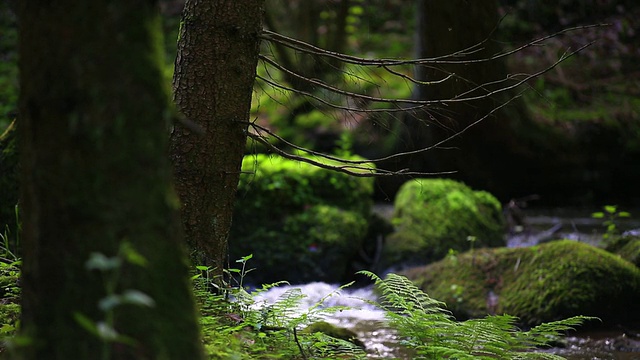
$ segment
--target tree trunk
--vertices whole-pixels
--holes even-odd
[[[23,0],[19,2],[20,138],[24,264],[22,276],[22,334],[32,341],[20,354],[23,359],[198,359],[203,357],[180,225],[177,198],[172,187],[168,148],[169,91],[162,77],[163,54],[159,14],[153,1],[128,0],[54,1]],[[86,264],[92,252],[114,257],[126,242],[148,261],[146,267],[125,262],[110,271],[89,270]],[[148,294],[156,306],[126,304],[103,312],[98,305],[110,291],[121,295],[127,288]],[[112,324],[114,329],[133,341],[124,343],[102,341],[100,337],[87,330],[102,321]],[[81,327],[80,317],[90,321]]]
[[[192,128],[176,126],[171,133],[171,154],[177,180],[177,188],[182,204],[182,217],[187,240],[191,247],[199,252],[197,261],[215,268],[215,274],[219,280],[226,260],[227,242],[242,159],[246,144],[246,134],[259,49],[259,37],[263,5],[263,0],[242,0],[226,1],[204,0],[187,0],[185,7],[179,37],[174,79],[175,100],[179,109],[186,117],[188,121],[203,130],[204,134],[195,133]]]
[[[453,176],[476,186],[489,190],[502,197],[523,195],[512,193],[513,185],[523,182],[531,180],[530,175],[537,166],[536,152],[529,143],[523,142],[519,132],[533,133],[528,112],[521,101],[515,101],[500,110],[493,111],[515,95],[515,91],[508,91],[476,100],[451,103],[421,114],[407,116],[404,121],[407,128],[405,136],[400,142],[402,146],[398,151],[414,150],[430,146],[455,135],[453,139],[441,145],[449,149],[432,150],[419,156],[408,158],[406,163],[399,165],[417,171],[457,171]],[[441,100],[486,95],[490,92],[512,84],[508,81],[493,83],[507,78],[508,72],[504,59],[472,63],[473,60],[486,59],[502,51],[499,44],[491,35],[498,23],[496,0],[480,0],[476,1],[454,0],[447,2],[428,0],[419,0],[417,9],[418,23],[416,47],[417,58],[436,58],[466,50],[467,54],[448,58],[452,60],[469,60],[464,64],[442,64],[436,67],[417,67],[416,76],[419,80],[434,83],[416,87],[415,98],[423,100]],[[488,115],[486,119],[458,135],[465,127]],[[449,80],[436,83],[452,74]]]

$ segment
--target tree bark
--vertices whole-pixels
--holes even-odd
[[[178,192],[182,203],[182,217],[187,241],[198,253],[198,262],[215,268],[215,274],[219,281],[226,259],[228,234],[230,229],[234,200],[246,144],[246,134],[259,50],[259,37],[263,8],[263,0],[241,0],[227,1],[205,0],[187,0],[182,19],[174,77],[175,102],[188,121],[204,131],[201,135],[192,128],[176,126],[171,133],[171,156],[174,166]]]
[[[17,3],[20,22],[19,45],[20,95],[20,141],[24,262],[22,276],[22,334],[32,341],[19,355],[25,359],[94,359],[98,358],[125,359],[202,359],[203,355],[178,214],[178,202],[171,183],[171,168],[168,158],[169,90],[162,78],[163,54],[159,14],[153,1],[130,0],[54,1],[25,0]],[[105,273],[87,269],[86,262],[93,252],[115,257],[125,241],[148,261],[145,267],[124,262],[113,272]],[[114,293],[121,294],[127,289],[142,291],[153,299],[155,306],[121,305],[109,311],[99,310],[99,303],[106,295],[110,276],[115,283]],[[95,324],[112,316],[114,329],[133,340],[129,343],[104,342],[79,324],[78,314]]]

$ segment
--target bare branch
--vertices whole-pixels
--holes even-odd
[[[332,108],[353,112],[373,113],[374,112],[401,112],[422,109],[425,104],[418,106],[406,108],[393,108],[371,109],[354,108],[352,107],[335,104],[328,101],[320,97],[307,92],[288,87],[265,78],[263,76],[257,75],[256,78],[267,83],[268,84],[273,87],[299,94],[306,96],[315,100]]]
[[[321,158],[328,159],[334,159],[339,165],[334,165],[319,161],[309,157],[293,154],[285,151],[272,144],[264,137],[258,134],[250,133],[247,135],[255,141],[262,144],[275,153],[287,159],[304,162],[328,170],[340,172],[357,177],[372,177],[395,176],[399,175],[422,176],[441,175],[455,173],[454,171],[444,172],[412,172],[405,169],[394,171],[359,165],[350,163],[361,163],[358,161],[348,160],[314,152],[313,153]],[[363,164],[373,164],[375,160],[369,160],[360,162]],[[313,151],[299,147],[297,147],[302,151],[310,153]]]
[[[280,47],[284,47],[320,58],[328,58],[330,64],[339,62],[365,67],[376,67],[412,83],[423,86],[438,85],[456,78],[470,83],[469,89],[451,98],[422,100],[416,99],[398,99],[359,93],[340,88],[318,79],[303,75],[285,64],[281,64],[269,56],[261,55],[260,57],[268,77],[257,75],[257,79],[273,88],[306,97],[330,108],[353,113],[383,113],[421,111],[437,113],[439,108],[451,104],[480,100],[507,93],[552,70],[565,60],[593,44],[593,40],[573,51],[568,50],[557,59],[553,64],[533,73],[510,74],[503,78],[479,84],[475,84],[466,79],[437,67],[441,65],[482,63],[501,59],[530,47],[537,46],[554,37],[558,37],[567,33],[606,25],[599,24],[566,29],[537,39],[514,49],[480,59],[468,58],[484,49],[483,44],[490,40],[490,36],[481,42],[451,54],[431,58],[415,59],[371,59],[343,54],[325,49],[264,29],[260,37]],[[414,175],[418,176],[450,174],[454,171],[431,173],[410,171],[406,169],[395,171],[374,168],[368,165],[402,157],[419,154],[436,149],[451,149],[444,146],[497,112],[521,96],[522,92],[511,97],[462,129],[431,145],[415,150],[398,153],[376,159],[366,160],[351,160],[325,154],[302,147],[286,140],[267,128],[252,122],[246,123],[254,130],[247,135],[253,140],[266,146],[269,150],[286,158],[308,163],[318,167],[362,177],[405,175]],[[365,103],[388,103],[388,108],[376,109],[362,108],[341,104],[311,93],[309,89],[322,89],[346,98],[358,99]],[[442,78],[431,81],[421,81],[398,70],[398,66],[425,66],[443,73]],[[307,91],[284,85],[274,78],[268,68],[277,70],[287,79],[293,79],[297,84],[304,83],[311,85]],[[269,138],[275,139],[281,144],[292,149],[294,153],[288,152],[270,142]],[[365,81],[370,81],[355,74],[336,68],[336,70]]]
[[[354,98],[357,98],[374,102],[380,102],[398,104],[410,104],[429,105],[437,103],[435,102],[427,102],[418,100],[406,99],[397,99],[377,97],[355,93],[337,88],[327,84],[324,82],[319,80],[306,77],[296,73],[286,68],[274,61],[264,56],[259,56],[261,60],[290,75],[332,92]]]
[[[543,44],[547,40],[572,32],[593,28],[609,26],[609,24],[595,24],[575,27],[562,30],[552,34],[538,38],[506,52],[502,52],[487,58],[477,59],[449,60],[452,58],[459,58],[477,51],[480,49],[473,49],[477,44],[469,48],[474,50],[469,52],[459,51],[454,53],[432,58],[412,59],[372,59],[343,54],[326,50],[312,45],[265,29],[260,36],[266,40],[280,43],[295,50],[312,54],[336,59],[348,63],[366,66],[388,66],[411,65],[431,65],[454,64],[463,64],[487,62],[506,57],[521,51],[527,48]]]
[[[541,75],[546,73],[558,66],[563,61],[592,45],[596,41],[592,41],[575,50],[564,54],[554,63],[540,71],[526,75],[521,79],[513,84],[493,90],[489,91],[485,89],[485,93],[479,95],[469,96],[459,96],[449,99],[427,100],[401,99],[393,99],[369,96],[346,91],[328,85],[318,80],[305,77],[301,75],[290,72],[299,78],[310,82],[316,85],[343,95],[378,102],[382,102],[396,104],[407,104],[420,105],[413,108],[415,110],[425,106],[440,105],[451,103],[457,103],[483,99],[491,97],[498,94],[510,91]],[[331,103],[326,100],[312,94],[284,86],[276,83],[258,75],[257,77],[275,87],[294,92],[310,97],[324,104],[334,108],[351,111],[370,112],[380,112],[389,111],[392,109],[357,109]],[[490,84],[511,80],[509,75],[507,78],[479,85],[463,94],[469,94],[485,87]],[[282,71],[288,71],[274,61],[269,59],[269,64],[277,64],[275,66]],[[262,61],[267,61],[268,58],[261,56]],[[404,111],[408,109],[398,109],[397,111]]]

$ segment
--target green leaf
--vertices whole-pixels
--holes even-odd
[[[625,211],[622,211],[618,213],[618,216],[621,217],[630,217],[631,215],[630,213]]]
[[[122,298],[118,295],[113,294],[107,296],[103,298],[98,302],[98,306],[102,311],[107,312],[111,310],[122,303]]]
[[[120,248],[120,253],[125,259],[128,263],[136,265],[143,267],[147,267],[146,266],[148,262],[145,257],[140,254],[140,253],[136,251],[130,243],[125,241],[121,243]]]
[[[111,326],[110,325],[105,323],[106,322],[98,322],[96,328],[99,337],[104,340],[109,342],[117,340],[119,336],[118,332]]]
[[[245,256],[240,259],[236,260],[237,263],[244,263],[251,259],[252,259],[253,255],[254,254],[250,254],[246,256]]]
[[[99,335],[96,324],[90,319],[84,315],[80,313],[76,312],[74,312],[73,316],[76,322],[83,328],[92,334],[96,336],[100,336]]]
[[[617,210],[617,206],[611,205],[607,205],[603,207],[603,208],[606,212],[610,214],[614,214]]]
[[[0,334],[9,334],[14,332],[15,330],[15,326],[9,324],[5,324],[0,327]]]
[[[108,257],[101,253],[93,252],[90,256],[85,265],[88,270],[99,270],[104,272],[118,268],[121,264],[121,259],[114,257]]]
[[[123,303],[133,304],[136,305],[148,307],[155,307],[155,301],[148,295],[138,290],[132,289],[128,289],[130,290],[125,290],[121,297]]]
[[[200,265],[195,267],[197,268],[195,269],[202,271],[208,271],[210,268],[208,266],[204,266]]]
[[[603,212],[595,212],[591,214],[592,218],[604,218],[604,216],[605,216]]]

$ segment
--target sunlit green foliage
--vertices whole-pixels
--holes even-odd
[[[242,170],[246,172],[241,178],[230,240],[231,256],[236,258],[248,253],[261,254],[254,264],[262,270],[248,277],[255,282],[271,282],[285,279],[294,282],[322,279],[331,282],[339,281],[345,274],[349,260],[357,253],[366,235],[372,203],[373,179],[353,176],[320,168],[301,162],[285,159],[278,156],[257,155],[245,157]]]
[[[617,206],[613,205],[607,205],[603,207],[603,211],[596,212],[592,213],[592,217],[596,219],[604,219],[602,224],[605,229],[605,232],[603,236],[603,241],[607,242],[613,239],[613,237],[618,236],[620,233],[618,228],[617,221],[621,218],[627,218],[631,216],[630,212],[623,211],[619,211]]]

